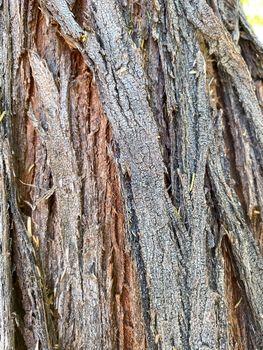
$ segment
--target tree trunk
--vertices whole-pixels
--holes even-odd
[[[247,350],[263,349],[263,228],[262,223],[263,201],[263,49],[247,24],[238,0],[39,0],[0,0],[1,53],[0,198],[0,275],[2,286],[0,293],[0,349],[62,350],[117,349],[191,350],[220,349]]]

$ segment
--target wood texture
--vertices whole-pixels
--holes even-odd
[[[2,283],[0,298],[0,349],[50,350],[54,349],[201,350],[212,349],[254,350],[263,348],[263,261],[262,256],[263,164],[262,77],[263,49],[248,25],[238,1],[124,0],[4,0],[0,2],[1,54],[1,110],[6,112],[0,124],[0,200],[0,276]]]

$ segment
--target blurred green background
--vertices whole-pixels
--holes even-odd
[[[243,4],[244,11],[247,17],[248,21],[252,26],[254,30],[254,31],[262,43],[263,43],[263,0],[241,0],[242,6]]]

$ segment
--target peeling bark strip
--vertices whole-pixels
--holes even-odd
[[[1,134],[0,155],[0,274],[2,285],[0,296],[0,342],[2,350],[25,349],[141,349],[188,350],[223,349],[254,350],[263,348],[263,268],[262,251],[263,169],[262,78],[263,49],[246,22],[239,4],[234,0],[202,1],[160,0],[156,1],[84,0],[79,1],[63,0],[6,0],[0,3],[1,55],[0,112],[5,111],[6,115],[0,122]]]
[[[79,220],[81,216],[80,189],[80,180],[78,177],[76,159],[70,140],[68,115],[67,106],[67,86],[62,85],[67,79],[61,75],[61,93],[60,98],[52,75],[45,63],[35,54],[31,54],[30,61],[33,77],[37,85],[41,100],[45,111],[47,124],[47,151],[49,156],[52,173],[53,185],[55,187],[56,201],[60,231],[60,235],[62,250],[61,260],[59,264],[61,274],[58,278],[57,285],[54,286],[57,295],[56,308],[61,320],[61,328],[67,321],[64,309],[68,307],[67,296],[66,290],[72,293],[72,299],[70,305],[74,325],[78,330],[80,327],[83,299],[83,294],[81,277],[78,247],[78,238],[79,234],[78,230]],[[67,343],[72,336],[70,328],[65,335],[64,342]],[[66,66],[66,62],[62,59],[62,68],[61,72],[67,74],[68,70]]]

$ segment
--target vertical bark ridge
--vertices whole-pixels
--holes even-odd
[[[12,318],[17,316],[11,312],[13,311],[11,307],[12,297],[10,292],[12,283],[11,268],[11,248],[10,239],[11,241],[10,232],[10,218],[8,208],[8,197],[7,199],[8,185],[5,177],[6,175],[6,171],[4,162],[1,157],[0,168],[0,198],[1,202],[0,221],[0,229],[1,233],[0,244],[1,249],[0,268],[0,276],[2,284],[0,295],[0,341],[2,345],[3,349],[11,350],[15,347],[14,340],[15,326]],[[3,150],[3,145],[2,140],[0,145],[1,149],[1,153]]]

